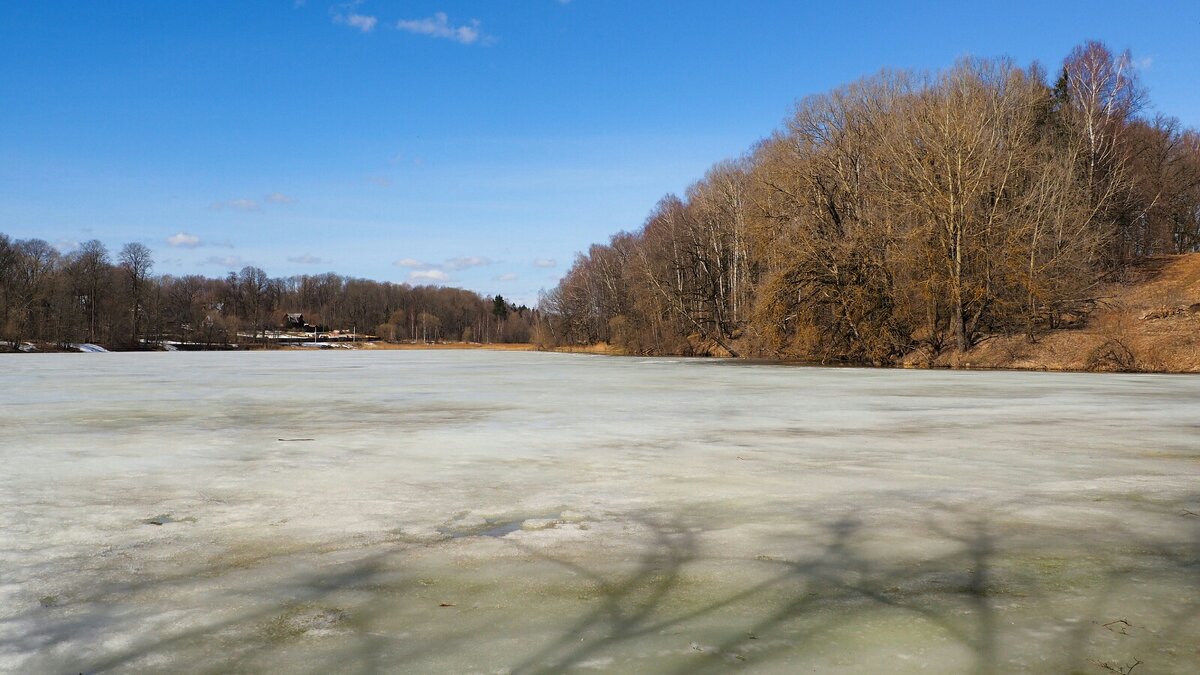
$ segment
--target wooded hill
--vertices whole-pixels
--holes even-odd
[[[719,163],[681,197],[666,195],[638,231],[620,233],[580,255],[557,288],[543,295],[537,340],[545,346],[610,343],[628,354],[725,354],[831,362],[893,364],[922,353],[926,362],[965,352],[994,336],[1018,336],[1030,344],[1054,329],[1079,325],[1106,301],[1101,289],[1152,256],[1200,251],[1200,134],[1165,116],[1148,114],[1148,101],[1129,53],[1115,54],[1102,43],[1090,42],[1073,49],[1060,68],[1019,67],[1009,60],[964,59],[946,71],[930,74],[889,70],[800,102],[782,128],[740,158]]]

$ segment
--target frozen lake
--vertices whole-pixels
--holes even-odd
[[[1200,377],[796,368],[704,360],[634,359],[531,353],[393,351],[0,356],[0,671],[27,673],[104,672],[593,672],[1107,672],[1136,664],[1136,675],[1200,671]]]

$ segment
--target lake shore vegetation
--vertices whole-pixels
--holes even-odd
[[[799,102],[784,126],[739,158],[718,163],[681,196],[666,194],[639,229],[620,233],[580,254],[559,285],[541,298],[538,342],[546,346],[608,344],[633,354],[719,354],[829,363],[958,365],[976,348],[993,339],[1033,346],[1064,329],[1092,326],[1114,311],[1120,283],[1138,279],[1163,256],[1200,252],[1200,134],[1163,115],[1151,115],[1133,56],[1090,41],[1075,48],[1058,68],[1022,67],[1007,59],[965,59],[939,73],[885,71]],[[1121,369],[1147,367],[1114,339],[1104,339],[1091,360]],[[1200,300],[1200,288],[1183,286],[1157,310],[1181,316]],[[1185,335],[1198,333],[1195,321]]]

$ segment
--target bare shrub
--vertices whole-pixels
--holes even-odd
[[[1134,352],[1132,336],[1128,320],[1128,314],[1123,306],[1118,305],[1100,319],[1098,328],[1102,339],[1101,343],[1090,352],[1085,363],[1085,369],[1093,371],[1118,372],[1130,372],[1138,369],[1138,359]]]

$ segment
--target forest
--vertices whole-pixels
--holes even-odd
[[[153,253],[142,243],[127,244],[115,255],[94,239],[65,254],[41,239],[14,240],[0,232],[0,341],[11,348],[25,341],[64,345],[92,342],[116,349],[152,348],[166,340],[207,345],[252,344],[283,325],[285,313],[300,312],[313,326],[370,333],[391,341],[534,342],[546,349],[606,343],[630,354],[731,355],[834,363],[893,364],[908,354],[963,352],[992,335],[1022,336],[1032,344],[1048,331],[1078,324],[1105,299],[1096,290],[1149,257],[1200,251],[1200,133],[1165,115],[1153,114],[1132,55],[1091,41],[1075,48],[1052,72],[1037,64],[1022,68],[1007,59],[965,59],[937,74],[888,70],[799,102],[783,126],[739,158],[718,163],[680,196],[664,195],[639,229],[619,233],[581,253],[556,288],[542,294],[536,310],[456,288],[386,283],[329,274],[274,279],[255,266],[221,277],[153,275]]]
[[[66,255],[41,239],[14,240],[0,232],[0,341],[10,350],[24,342],[63,346],[88,342],[121,350],[156,349],[166,340],[201,347],[262,344],[267,333],[284,327],[286,313],[303,313],[306,322],[323,331],[339,329],[374,335],[389,341],[435,342],[446,341],[493,342],[528,342],[537,311],[507,302],[501,295],[486,298],[467,290],[436,286],[413,286],[346,277],[333,274],[271,278],[258,267],[248,266],[225,277],[153,275],[153,253],[142,243],[127,243],[114,257],[99,240],[88,241]]]
[[[718,163],[681,196],[663,196],[639,230],[622,232],[580,254],[558,286],[540,298],[536,340],[544,346],[607,343],[633,354],[723,354],[837,363],[889,364],[914,351],[964,351],[991,335],[1018,335],[1035,342],[1044,332],[1076,323],[1100,302],[1096,289],[1147,257],[1200,251],[1200,134],[1163,115],[1148,115],[1149,101],[1130,52],[1116,53],[1100,42],[1086,42],[1069,53],[1059,68],[1020,67],[1007,59],[965,59],[937,74],[887,70],[799,102],[782,127],[739,158]]]

